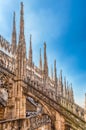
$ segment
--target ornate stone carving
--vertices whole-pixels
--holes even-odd
[[[14,22],[12,36],[12,45],[7,42],[1,35],[0,38],[0,107],[4,106],[4,112],[0,112],[5,118],[2,118],[5,120],[0,121],[0,130],[19,130],[17,129],[26,130],[38,130],[38,128],[44,125],[50,124],[51,125],[49,128],[45,128],[43,129],[52,130],[64,130],[65,123],[69,123],[69,127],[74,129],[77,130],[86,130],[86,110],[85,110],[76,104],[75,105],[72,85],[70,90],[68,82],[66,85],[66,79],[63,85],[62,76],[62,72],[60,73],[60,77],[57,77],[56,70],[56,60],[54,65],[55,69],[55,78],[53,79],[50,78],[48,72],[48,68],[46,47],[46,43],[44,43],[44,68],[42,68],[42,60],[40,55],[40,68],[39,68],[33,63],[32,54],[32,43],[30,38],[30,54],[29,58],[30,59],[26,58],[26,45],[24,31],[24,18],[23,3],[21,3],[20,20],[20,30],[18,46],[16,43],[16,33],[15,14],[14,17]],[[35,106],[35,111],[29,111],[26,106],[27,100]],[[43,115],[43,107],[46,111],[46,115]],[[61,127],[61,122],[63,123],[63,127]]]
[[[5,106],[6,106],[7,100],[8,102],[8,98],[7,85],[5,79],[3,77],[2,78],[0,74],[0,103]]]

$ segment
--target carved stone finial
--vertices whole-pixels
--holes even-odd
[[[23,6],[23,2],[21,2],[21,6],[20,15],[20,35],[19,39],[21,42],[24,38],[24,15]]]

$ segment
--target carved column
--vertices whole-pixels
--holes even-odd
[[[57,111],[56,113],[56,117],[55,126],[55,130],[65,130],[65,121],[63,117],[62,118],[62,114],[61,116]]]
[[[17,89],[15,90],[17,90],[15,94],[17,93],[17,95],[15,97],[16,101],[15,99],[16,103],[15,101],[16,114],[16,117],[19,118],[25,118],[26,116],[26,98],[23,94],[23,87],[22,89],[23,85],[23,83],[24,82],[20,81],[16,84]]]
[[[13,79],[9,79],[8,84],[8,99],[7,104],[5,108],[4,117],[6,119],[13,119],[15,115],[15,111],[13,110],[15,110],[15,106],[14,93],[14,81],[11,80]]]

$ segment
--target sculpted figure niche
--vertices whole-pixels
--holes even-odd
[[[0,104],[3,104],[1,105],[6,106],[8,99],[8,93],[6,81],[3,79],[5,78],[0,75]]]

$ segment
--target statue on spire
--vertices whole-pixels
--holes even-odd
[[[44,42],[44,78],[46,79],[48,76],[48,65],[47,60],[46,47],[46,42]]]
[[[15,17],[15,13],[14,11],[13,18],[13,26],[12,39],[12,53],[14,54],[16,51],[17,44],[16,46],[17,43],[16,40],[16,28]]]
[[[70,91],[71,95],[70,93],[71,101],[74,102],[74,96],[73,92],[72,83],[71,83],[70,87]]]
[[[30,40],[29,53],[29,65],[31,68],[33,63],[32,60],[32,35],[30,33]]]
[[[64,83],[63,92],[63,96],[66,97],[66,77],[64,77]]]
[[[39,66],[40,70],[42,70],[42,60],[41,51],[41,47],[40,49],[40,55]]]
[[[56,97],[58,94],[58,90],[57,77],[57,73],[56,64],[56,60],[54,60],[54,75],[55,87]]]
[[[53,67],[51,65],[51,77],[53,80]]]
[[[56,63],[56,59],[54,62],[54,75],[55,85],[57,85],[57,74]]]
[[[62,96],[63,94],[63,88],[62,75],[62,70],[60,70],[60,75],[58,83],[59,84],[58,87],[58,94]]]
[[[20,32],[19,41],[25,40],[24,39],[24,15],[23,6],[23,2],[21,2],[21,6],[20,17]]]

